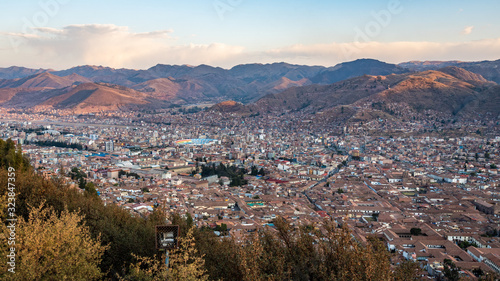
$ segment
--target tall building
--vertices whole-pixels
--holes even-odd
[[[105,151],[108,152],[113,152],[114,150],[114,144],[112,140],[111,140],[107,142],[105,142]]]

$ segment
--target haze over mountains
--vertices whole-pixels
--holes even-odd
[[[328,110],[341,105],[357,105],[365,103],[405,103],[417,110],[430,109],[452,114],[487,109],[497,114],[500,104],[493,104],[488,101],[499,101],[500,61],[466,62],[453,61],[445,62],[408,62],[397,65],[370,59],[362,59],[337,65],[332,67],[293,65],[285,63],[239,65],[229,69],[208,66],[168,65],[159,64],[146,70],[120,69],[98,66],[79,66],[60,71],[14,67],[0,69],[0,106],[11,108],[32,108],[38,110],[67,109],[80,113],[125,109],[148,109],[166,107],[176,104],[181,105],[207,103],[218,103],[231,100],[241,103],[224,103],[216,107],[220,111],[236,112],[301,111],[313,113]]]

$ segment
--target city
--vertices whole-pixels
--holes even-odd
[[[320,228],[325,218],[348,226],[357,241],[365,241],[369,235],[380,237],[388,249],[407,259],[419,261],[430,277],[441,271],[445,259],[450,259],[472,278],[473,270],[498,271],[499,261],[496,257],[500,250],[499,184],[500,136],[467,134],[449,137],[423,132],[424,126],[418,131],[399,134],[386,130],[384,135],[372,136],[365,131],[366,127],[345,126],[330,134],[326,129],[306,131],[313,121],[299,122],[302,116],[263,116],[251,118],[205,110],[200,113],[176,114],[172,111],[151,115],[163,122],[149,120],[148,115],[118,113],[104,122],[98,122],[99,118],[67,116],[51,122],[23,121],[23,116],[12,112],[7,116],[13,121],[1,120],[1,138],[9,138],[20,144],[38,173],[48,178],[62,177],[67,184],[83,192],[91,182],[103,203],[119,205],[135,216],[147,217],[156,207],[193,218],[197,227],[208,227],[221,237],[229,237],[241,242],[251,233],[273,225],[274,218],[282,217],[295,226],[310,225]],[[386,127],[392,127],[388,120]]]
[[[498,1],[387,0],[383,1],[212,0],[170,1],[103,1],[40,0],[34,1],[4,1],[0,7],[0,221],[0,280],[219,281],[420,281],[500,281],[500,22]]]

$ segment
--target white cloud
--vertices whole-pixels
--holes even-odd
[[[256,63],[286,62],[299,64],[332,66],[338,63],[363,58],[372,58],[394,63],[413,60],[499,60],[500,38],[461,42],[364,42],[313,44],[308,45],[300,44],[278,48],[248,52],[242,47],[220,43],[202,44],[178,44],[172,30],[163,30],[141,33],[134,33],[124,26],[93,24],[72,25],[59,29],[43,27],[34,29],[32,33],[0,33],[0,55],[2,66],[16,65],[30,67],[39,67],[61,69],[84,64],[131,68],[148,68],[159,63],[170,64],[188,64],[192,65],[207,64],[215,66],[229,67],[244,63]]]
[[[475,26],[469,26],[465,27],[462,31],[462,34],[465,35],[471,34],[474,27]]]
[[[364,42],[342,43],[319,44],[313,45],[295,45],[271,50],[267,52],[268,57],[275,60],[282,60],[297,63],[303,63],[325,65],[332,65],[342,62],[349,61],[361,58],[371,58],[378,59],[383,61],[396,63],[413,60],[477,60],[500,59],[500,55],[498,51],[500,48],[500,38],[465,42],[451,42],[447,43],[433,42]]]
[[[4,52],[0,53],[4,64],[34,66],[40,67],[63,68],[84,64],[101,65],[116,67],[146,68],[158,63],[179,64],[223,64],[228,62],[232,56],[238,55],[243,52],[243,48],[238,46],[230,46],[218,43],[204,44],[175,45],[175,39],[169,37],[173,30],[164,30],[142,33],[131,32],[128,27],[106,24],[86,24],[82,25],[72,25],[59,29],[43,27],[34,29],[32,34],[13,33],[3,34],[9,36],[13,45],[8,55]]]

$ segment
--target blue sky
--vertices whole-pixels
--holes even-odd
[[[500,9],[500,1],[419,1],[413,0],[353,1],[280,1],[243,0],[137,1],[20,0],[16,1],[3,1],[0,11],[0,67],[15,65],[60,69],[83,64],[105,65],[114,67],[147,68],[158,63],[171,64],[209,64],[227,68],[242,63],[286,61],[291,63],[329,66],[363,57],[369,57],[395,63],[410,60],[486,60],[500,59],[500,19],[497,14]]]

